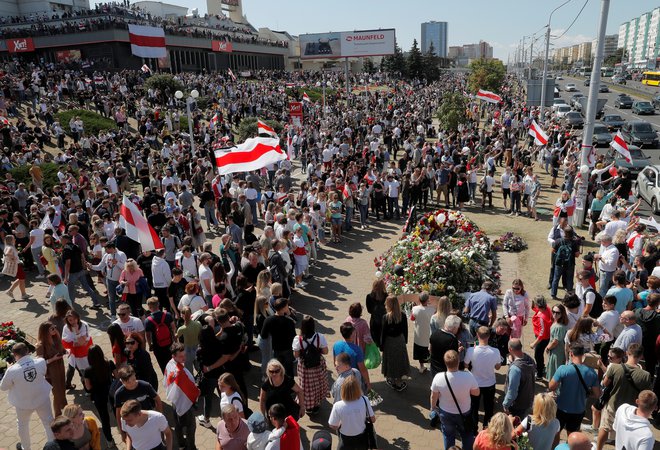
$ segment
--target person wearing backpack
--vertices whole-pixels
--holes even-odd
[[[562,279],[562,283],[565,290],[569,291],[573,290],[573,281],[575,265],[575,259],[580,253],[580,248],[579,243],[575,238],[574,230],[569,226],[564,229],[564,237],[554,242],[553,247],[553,255],[554,267],[553,278],[551,286],[551,295],[554,300],[558,300],[557,296],[557,292],[560,279]]]
[[[307,315],[302,319],[300,334],[293,339],[292,345],[292,349],[297,360],[297,373],[300,380],[300,385],[304,393],[304,403],[306,414],[311,415],[318,413],[320,409],[321,404],[328,395],[329,391],[327,380],[326,365],[324,355],[328,354],[328,345],[325,336],[315,331],[315,321],[311,316]]]
[[[175,332],[173,316],[170,313],[159,309],[159,301],[157,297],[152,297],[147,300],[147,305],[149,313],[144,321],[147,341],[150,350],[154,355],[163,374],[166,367],[171,358],[170,346],[172,345]]]
[[[577,283],[575,291],[576,294],[582,303],[583,317],[589,316],[596,319],[603,313],[603,299],[599,292],[598,292],[591,286],[590,281],[591,272],[587,270],[580,270],[577,275]]]

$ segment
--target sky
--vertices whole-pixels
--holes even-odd
[[[441,0],[408,0],[395,2],[391,0],[335,0],[329,1],[307,0],[243,0],[243,10],[249,22],[254,26],[288,31],[292,34],[395,28],[397,42],[404,51],[409,50],[415,38],[420,43],[421,23],[432,20],[448,22],[449,46],[487,41],[494,49],[494,57],[502,59],[506,64],[509,54],[513,58],[521,38],[535,33],[542,34],[551,11],[567,0],[534,1],[512,0],[469,0],[464,2]],[[601,0],[586,0],[586,5],[571,28],[566,30],[585,4],[585,0],[571,0],[553,14],[551,22],[552,35],[561,37],[551,40],[551,46],[557,48],[592,40],[596,37],[601,5]],[[607,34],[617,34],[620,24],[660,6],[660,0],[610,0]],[[165,2],[199,9],[200,15],[207,12],[207,0],[168,0]],[[539,52],[544,45],[539,39],[534,46]]]

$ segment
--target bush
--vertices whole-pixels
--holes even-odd
[[[286,92],[289,97],[294,97],[295,101],[302,101],[303,93],[307,93],[310,99],[314,103],[323,102],[323,87],[308,87],[303,88],[286,88]],[[336,96],[336,90],[334,89],[326,88],[326,102],[328,102],[330,98]]]
[[[236,132],[238,142],[242,142],[251,137],[257,136],[258,129],[256,117],[248,117],[241,120]],[[283,126],[280,122],[273,120],[263,120],[275,130],[278,135],[282,132]]]
[[[44,190],[49,189],[60,183],[57,174],[60,166],[55,163],[42,163],[40,166],[42,170],[44,179]],[[28,171],[32,165],[28,164],[23,166],[15,167],[9,171],[17,183],[24,183],[28,187],[32,182],[32,178]],[[1,174],[4,178],[5,171]]]
[[[83,120],[85,133],[96,135],[102,130],[116,129],[116,124],[114,120],[105,117],[97,113],[88,110],[76,109],[71,109],[58,112],[56,115],[57,119],[65,130],[69,130],[68,125],[72,117],[78,116]]]
[[[144,83],[144,88],[147,89],[151,88],[157,90],[159,90],[162,94],[167,96],[172,95],[178,90],[184,91],[184,87],[181,82],[176,79],[170,74],[157,74],[149,77]]]

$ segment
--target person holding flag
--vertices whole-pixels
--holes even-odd
[[[632,158],[628,146],[623,137],[620,130],[619,130],[615,136],[614,136],[613,140],[610,144],[610,146],[623,156],[627,163],[632,163]]]
[[[200,391],[196,385],[192,374],[185,368],[186,356],[184,345],[176,341],[170,348],[172,357],[165,369],[164,378],[163,382],[166,389],[166,399],[171,402],[174,410],[175,430],[179,447],[189,450],[196,450],[195,439],[196,423],[193,408],[192,408],[200,394]]]

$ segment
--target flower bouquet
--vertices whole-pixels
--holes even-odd
[[[12,349],[15,344],[21,342],[27,344],[30,351],[34,351],[34,345],[28,341],[28,337],[25,332],[24,332],[14,325],[12,321],[8,322],[0,323],[0,374],[4,373],[9,363],[13,363],[14,361]]]
[[[377,392],[372,389],[367,393],[367,396],[369,400],[372,407],[378,406],[379,404],[383,402],[383,398]]]
[[[526,242],[521,236],[517,235],[512,232],[508,232],[502,235],[501,235],[499,239],[495,240],[491,246],[492,251],[499,251],[518,252],[529,248]]]
[[[458,211],[440,210],[423,215],[413,229],[399,240],[392,248],[374,261],[377,269],[376,276],[385,280],[388,292],[394,295],[414,294],[426,291],[435,296],[448,296],[455,307],[462,308],[464,301],[462,293],[478,291],[483,281],[490,280],[499,285],[500,274],[495,270],[496,265],[493,261],[496,256],[485,233],[480,230],[477,225]],[[404,310],[408,313],[408,307],[404,304]]]

